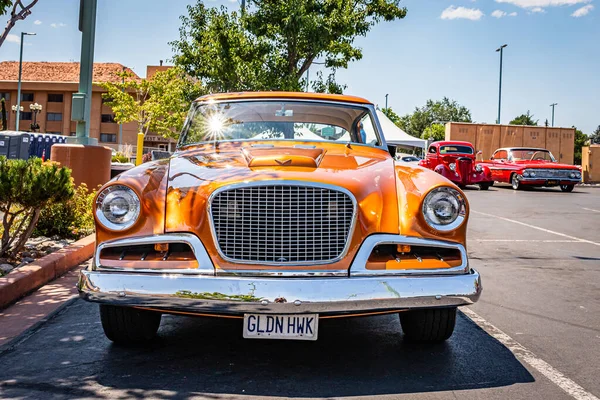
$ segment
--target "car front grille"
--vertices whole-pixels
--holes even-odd
[[[233,188],[220,190],[212,196],[210,207],[213,231],[222,257],[233,262],[257,264],[321,264],[333,262],[342,257],[350,236],[355,216],[355,205],[352,197],[344,191],[328,187],[281,184],[246,185]]]
[[[558,178],[570,178],[570,174],[576,171],[572,170],[552,169],[530,169],[529,172],[535,172],[536,175],[535,178],[549,179]]]

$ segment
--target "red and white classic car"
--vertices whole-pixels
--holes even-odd
[[[516,191],[526,186],[535,187],[548,187],[559,186],[563,192],[571,192],[576,184],[581,181],[581,171],[577,166],[557,163],[551,152],[541,148],[530,148],[516,147],[514,148],[503,148],[496,150],[490,160],[480,163],[491,170],[493,180],[499,182],[510,183]]]
[[[494,183],[489,168],[479,163],[476,163],[476,153],[471,143],[459,141],[439,141],[431,144],[428,149],[425,159],[418,163],[422,166],[431,169],[447,178],[462,188],[468,185],[479,185],[481,190],[486,190]]]

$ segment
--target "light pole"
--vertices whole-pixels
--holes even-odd
[[[37,114],[41,112],[43,108],[42,105],[41,105],[37,103],[33,103],[35,104],[30,104],[30,110],[32,111],[33,115],[33,123],[31,126],[32,131],[35,132],[38,128],[39,130],[39,126],[37,123]]]
[[[549,106],[552,107],[552,125],[550,126],[554,127],[555,111],[555,106],[559,104],[558,103],[554,103]]]
[[[18,122],[18,117],[23,110],[23,106],[12,105],[11,108],[14,115],[16,116]]]
[[[389,94],[386,94],[385,97],[386,101],[385,102],[385,107],[387,110],[388,106],[388,98]]]
[[[24,38],[25,35],[36,35],[36,33],[21,32],[20,49],[19,71],[18,80],[17,108],[16,111],[16,131],[19,131],[20,113],[23,109],[20,105],[21,101],[21,91],[22,69],[23,50]]]
[[[498,111],[497,124],[500,124],[501,116],[501,105],[502,83],[503,61],[503,49],[507,47],[507,43],[503,45],[495,51],[500,53],[500,67],[499,88],[499,92]]]

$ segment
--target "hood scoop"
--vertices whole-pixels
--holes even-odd
[[[298,167],[317,168],[323,159],[324,150],[310,146],[286,147],[269,147],[257,146],[255,147],[244,147],[241,151],[247,163],[249,168],[272,167]]]

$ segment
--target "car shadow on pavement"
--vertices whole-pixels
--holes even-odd
[[[447,343],[434,345],[413,344],[403,341],[397,315],[360,318],[320,320],[319,340],[315,342],[295,341],[243,340],[241,320],[164,316],[159,334],[160,338],[150,346],[131,348],[112,345],[103,335],[96,305],[77,301],[10,352],[0,355],[0,364],[8,367],[0,370],[0,398],[47,398],[55,396],[78,397],[188,398],[202,393],[212,398],[242,395],[291,397],[335,397],[416,393],[500,387],[535,381],[533,377],[508,349],[459,312],[455,334]]]

